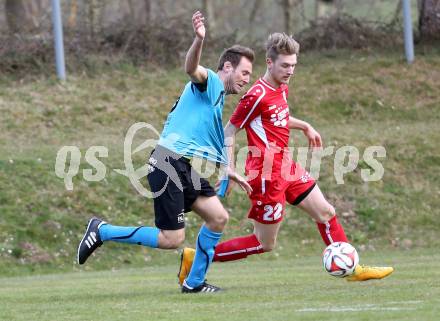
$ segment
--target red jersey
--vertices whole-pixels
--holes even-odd
[[[247,136],[248,144],[250,149],[246,163],[246,167],[247,173],[250,169],[257,170],[262,170],[265,156],[268,152],[273,153],[273,165],[271,171],[272,173],[280,171],[284,152],[288,152],[289,135],[290,131],[288,127],[289,113],[289,108],[287,103],[288,91],[288,86],[284,83],[276,89],[260,77],[249,90],[241,99],[231,117],[230,122],[238,128],[245,128]],[[258,151],[251,151],[256,147]]]

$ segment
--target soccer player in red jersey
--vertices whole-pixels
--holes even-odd
[[[322,147],[321,135],[308,123],[293,117],[289,114],[288,97],[288,82],[294,74],[299,52],[299,45],[292,37],[280,32],[270,35],[266,45],[266,57],[267,69],[265,75],[256,82],[241,99],[225,128],[225,145],[228,149],[229,163],[233,171],[235,138],[236,133],[242,129],[246,131],[249,149],[245,170],[248,181],[253,190],[249,197],[252,204],[247,216],[253,220],[254,230],[252,234],[231,239],[218,244],[215,250],[214,261],[229,261],[242,259],[250,255],[271,251],[275,245],[278,232],[284,216],[286,202],[299,208],[307,213],[315,220],[323,241],[327,245],[337,241],[348,242],[345,232],[336,215],[334,207],[328,202],[314,180],[305,169],[291,159],[288,144],[291,129],[301,130],[308,139],[310,147]],[[387,277],[394,269],[390,267],[371,267],[358,265],[348,280],[358,281]],[[185,275],[185,270],[191,263],[192,249],[184,248],[179,276]],[[231,182],[227,192],[233,187]]]

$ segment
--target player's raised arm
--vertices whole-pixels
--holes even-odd
[[[298,129],[303,131],[304,135],[308,138],[309,142],[309,147],[322,147],[322,140],[320,134],[308,123],[290,116],[289,119],[288,124],[288,128],[291,129]]]
[[[195,38],[190,48],[187,53],[185,61],[185,69],[186,73],[190,76],[191,80],[196,83],[205,83],[207,79],[208,75],[207,70],[203,67],[199,65],[202,51],[203,43],[205,36],[206,31],[204,24],[204,18],[202,14],[197,10],[193,15],[192,19],[193,27],[195,34]]]

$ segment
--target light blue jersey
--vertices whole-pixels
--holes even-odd
[[[213,71],[208,69],[208,76],[206,84],[196,84],[191,82],[187,83],[180,97],[171,110],[166,121],[160,138],[158,144],[180,155],[187,157],[200,157],[215,162],[219,162],[223,164],[227,164],[227,156],[224,147],[224,133],[222,121],[222,114],[224,105],[225,91],[224,86],[218,75]]]

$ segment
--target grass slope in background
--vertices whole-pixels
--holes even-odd
[[[90,215],[97,215],[116,224],[127,225],[154,224],[152,202],[138,195],[127,178],[112,171],[123,168],[123,143],[126,132],[133,123],[141,121],[151,123],[160,131],[167,114],[188,79],[180,69],[148,71],[121,64],[96,71],[93,75],[79,73],[70,75],[67,83],[61,85],[52,79],[42,78],[21,81],[0,77],[0,274],[9,275],[28,272],[69,271],[79,269],[74,263],[76,247]],[[416,62],[410,66],[405,64],[400,54],[390,52],[386,53],[337,51],[325,54],[309,53],[302,55],[290,88],[289,101],[292,115],[310,122],[322,135],[326,146],[355,145],[362,153],[368,145],[383,145],[388,155],[382,162],[386,173],[381,181],[366,183],[361,180],[360,169],[368,166],[360,163],[360,168],[344,177],[346,184],[337,185],[333,174],[334,156],[324,158],[318,183],[340,215],[349,237],[359,249],[372,251],[383,247],[403,249],[438,246],[440,195],[438,170],[440,162],[438,121],[440,117],[439,107],[440,59],[437,52],[418,53]],[[85,182],[81,173],[73,179],[74,191],[66,191],[63,181],[54,175],[55,154],[63,145],[77,145],[82,151],[81,169],[91,168],[84,160],[85,151],[92,145],[103,145],[109,148],[109,157],[102,159],[107,169],[106,179],[100,182]],[[265,257],[310,253],[320,254],[322,243],[314,224],[307,216],[292,207],[288,207],[287,216],[281,231],[277,250]],[[167,264],[176,259],[175,252],[163,252],[137,247],[107,245],[85,269],[117,268],[150,264]],[[244,219],[249,205],[244,194],[236,192],[224,202],[232,216],[224,238],[250,232],[250,224]],[[187,243],[193,244],[200,221],[191,213],[188,217]],[[239,97],[229,97],[224,116],[226,122]],[[301,133],[292,134],[291,146],[307,146]],[[144,162],[148,154],[144,152],[134,155],[137,169]],[[264,72],[264,65],[256,64],[253,80]],[[239,133],[238,144],[245,146],[245,134]],[[136,141],[136,147],[148,134],[144,133]]]

